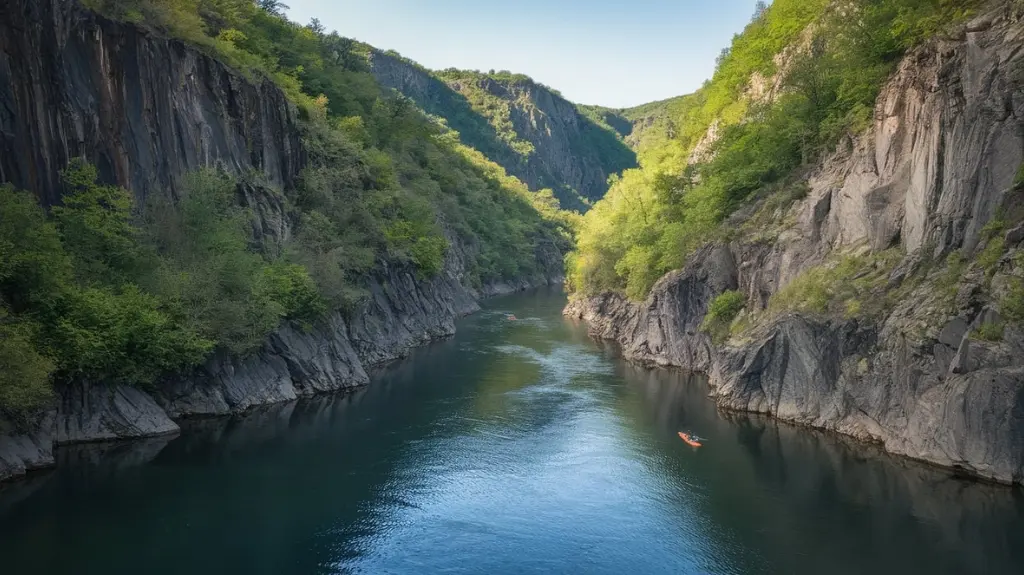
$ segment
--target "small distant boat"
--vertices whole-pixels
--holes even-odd
[[[689,434],[682,432],[677,433],[683,441],[690,445],[694,447],[700,447],[703,445],[697,440],[696,436],[692,436]]]
[[[511,315],[511,314],[507,316],[507,319],[510,321],[516,321],[517,319],[515,315]]]

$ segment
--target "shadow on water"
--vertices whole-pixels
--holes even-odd
[[[889,457],[866,445],[756,417],[720,413],[708,398],[705,379],[677,372],[640,368],[615,359],[615,350],[591,342],[582,327],[560,318],[564,297],[540,290],[492,301],[484,312],[462,321],[457,338],[429,346],[374,375],[374,385],[358,392],[273,406],[239,417],[184,422],[180,437],[60,449],[58,469],[0,490],[0,555],[5,573],[378,573],[479,572],[622,573],[1024,573],[1024,503],[1018,490],[951,479],[948,472]],[[690,430],[707,439],[696,451],[678,439],[679,430]]]
[[[700,486],[700,509],[717,525],[729,525],[729,536],[741,540],[754,561],[741,566],[740,573],[1019,573],[1024,565],[1024,497],[1019,489],[959,479],[947,471],[896,457],[848,438],[782,423],[763,416],[721,412],[708,397],[707,381],[701,376],[622,364],[617,368],[635,393],[625,408],[639,420],[646,420],[648,432],[662,439],[658,447],[684,453],[682,458],[669,458],[660,471]],[[678,430],[692,429],[706,439],[702,448],[679,447]]]

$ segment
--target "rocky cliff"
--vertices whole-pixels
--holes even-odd
[[[271,185],[284,189],[292,184],[303,164],[296,110],[269,80],[252,81],[182,42],[153,35],[137,27],[101,18],[66,0],[12,1],[0,6],[0,109],[0,180],[37,193],[47,205],[60,200],[59,173],[72,158],[85,157],[98,168],[102,180],[124,186],[142,199],[153,193],[173,193],[186,173],[215,163],[236,172],[257,168]]]
[[[98,165],[103,180],[130,188],[140,199],[155,193],[174,195],[185,173],[212,164],[240,174],[255,170],[263,174],[258,184],[243,185],[243,196],[256,215],[258,232],[287,238],[289,225],[280,189],[289,189],[305,162],[296,110],[271,82],[248,79],[188,45],[99,17],[66,0],[17,0],[0,5],[0,173],[0,179],[35,192],[46,205],[59,201],[61,190],[57,175],[70,158],[83,156]],[[309,330],[287,324],[270,337],[258,351],[242,358],[219,354],[193,373],[180,375],[147,390],[82,381],[60,387],[55,408],[18,422],[0,420],[0,481],[53,463],[53,445],[177,433],[176,418],[234,413],[257,406],[367,384],[369,368],[406,355],[411,348],[454,333],[456,319],[477,310],[479,298],[561,281],[562,259],[556,248],[536,254],[541,272],[536,276],[476,289],[464,284],[466,255],[476,248],[454,234],[441,273],[431,280],[420,279],[411,267],[380,264],[367,280],[368,301],[347,317],[337,312]]]
[[[543,188],[552,188],[566,208],[574,208],[572,197],[577,194],[589,200],[601,199],[607,190],[609,176],[636,166],[636,157],[611,129],[600,126],[559,94],[524,77],[499,78],[470,72],[439,76],[400,57],[371,50],[370,63],[373,74],[382,85],[392,88],[414,101],[427,112],[445,119],[450,127],[459,132],[464,143],[479,150],[536,191]],[[494,124],[506,122],[505,132],[499,133]]]
[[[1024,482],[1024,325],[1004,313],[1009,292],[1021,276],[1021,195],[1019,174],[1024,155],[1024,30],[1018,10],[1008,3],[981,14],[953,34],[916,49],[904,59],[878,98],[872,129],[845,144],[806,178],[807,197],[773,208],[769,219],[739,213],[729,225],[738,231],[731,241],[699,251],[684,269],[662,279],[645,302],[629,302],[614,294],[574,301],[565,313],[589,321],[593,335],[620,341],[628,357],[645,362],[709,372],[715,400],[724,408],[762,413],[880,443],[886,450],[1004,482]],[[768,313],[769,299],[813,267],[835,274],[834,261],[848,253],[873,253],[896,246],[903,260],[881,271],[881,281],[868,295],[877,302],[876,313]],[[735,287],[746,295],[749,327],[717,347],[699,328],[713,296]],[[945,258],[955,252],[967,256],[960,272]],[[849,280],[857,281],[874,271],[867,270]],[[880,303],[898,293],[893,304]]]

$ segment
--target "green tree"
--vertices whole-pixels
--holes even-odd
[[[73,259],[79,278],[88,283],[118,286],[138,274],[143,259],[138,242],[138,229],[132,222],[132,196],[122,188],[97,184],[97,171],[82,159],[75,159],[62,174],[67,193],[62,199],[63,205],[52,208],[52,214],[65,247]]]
[[[7,312],[0,307],[0,413],[7,415],[24,413],[45,404],[51,399],[52,391],[49,378],[55,369],[54,361],[41,353],[35,344],[38,326],[24,321],[12,321]]]

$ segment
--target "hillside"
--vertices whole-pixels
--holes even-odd
[[[623,142],[616,128],[605,123],[590,108],[573,105],[555,91],[523,75],[504,72],[487,74],[453,69],[432,72],[396,54],[369,49],[370,67],[376,79],[383,85],[396,90],[412,100],[427,113],[442,119],[449,128],[458,132],[463,143],[478,150],[524,182],[533,190],[552,189],[564,208],[585,211],[587,204],[605,196],[609,176],[636,166],[635,155]]]
[[[413,106],[376,83],[355,43],[318,29],[289,22],[270,3],[261,8],[247,0],[86,0],[17,0],[0,4],[0,107],[6,111],[0,137],[0,479],[53,463],[52,444],[165,434],[178,429],[171,417],[233,413],[269,403],[366,384],[370,367],[403,356],[414,346],[452,334],[456,318],[476,310],[479,297],[562,280],[562,255],[570,247],[573,217],[437,126]]]
[[[632,360],[708,372],[718,404],[727,409],[758,412],[876,442],[890,451],[1008,483],[1024,481],[1024,428],[1018,415],[1024,407],[1024,272],[1022,250],[1024,215],[1024,119],[1021,3],[1012,1],[951,3],[925,0],[845,3],[778,0],[734,41],[711,82],[668,114],[676,133],[641,155],[642,169],[629,171],[586,216],[569,269],[576,297],[565,313],[589,320],[593,335],[618,341]]]

